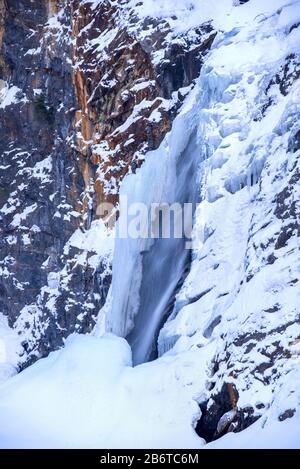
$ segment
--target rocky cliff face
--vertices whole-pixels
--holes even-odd
[[[101,202],[112,202],[117,207],[119,185],[125,175],[140,166],[147,151],[157,148],[168,131],[184,97],[198,75],[204,55],[209,49],[215,35],[209,23],[176,36],[168,19],[161,21],[149,18],[141,19],[126,2],[46,1],[1,1],[1,34],[0,77],[2,81],[0,146],[1,162],[0,200],[1,210],[1,312],[8,317],[9,324],[21,334],[25,362],[45,355],[62,344],[63,339],[73,331],[88,332],[92,330],[98,310],[104,303],[110,282],[111,272],[109,255],[97,256],[98,248],[69,242],[84,233],[99,216],[96,209]]]

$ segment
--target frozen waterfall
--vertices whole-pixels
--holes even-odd
[[[117,237],[116,243],[113,268],[112,297],[111,308],[106,318],[106,329],[127,338],[132,347],[134,364],[138,364],[155,357],[158,332],[172,311],[174,305],[176,292],[180,288],[189,269],[191,251],[186,248],[186,237],[175,237],[171,225],[171,236],[167,239],[160,236],[156,239],[137,239]],[[193,211],[199,195],[198,168],[203,156],[203,151],[197,132],[197,112],[199,100],[195,89],[185,104],[185,109],[174,122],[173,130],[167,137],[159,149],[147,155],[146,161],[140,170],[126,178],[121,189],[121,195],[127,195],[128,214],[121,211],[119,226],[124,222],[124,216],[128,225],[133,218],[129,208],[142,201],[150,210],[151,203],[183,204],[190,203]]]
[[[128,340],[132,347],[134,364],[139,364],[155,357],[156,345],[159,330],[171,312],[174,304],[176,290],[180,287],[189,268],[190,252],[186,247],[186,238],[175,238],[172,229],[170,239],[161,238],[156,239],[150,249],[142,254],[142,278],[139,299],[139,308],[134,321],[134,327],[128,336]],[[189,202],[195,206],[197,195],[197,165],[199,158],[199,150],[196,140],[196,133],[193,132],[185,149],[179,156],[176,162],[176,175],[173,183],[175,187],[175,202],[182,205]]]

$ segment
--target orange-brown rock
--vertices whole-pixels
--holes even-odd
[[[105,200],[116,205],[118,199],[118,191],[120,183],[126,174],[140,166],[146,152],[157,148],[171,127],[171,123],[180,104],[180,94],[171,95],[182,87],[190,85],[199,72],[201,61],[201,53],[208,49],[214,36],[208,24],[203,31],[198,31],[199,46],[190,53],[188,45],[176,48],[166,47],[163,56],[168,68],[176,75],[186,55],[187,63],[193,62],[192,70],[188,67],[179,79],[166,84],[166,71],[163,65],[156,66],[153,61],[153,54],[163,47],[165,38],[169,30],[167,25],[161,30],[154,21],[147,19],[142,27],[146,30],[150,23],[154,30],[147,38],[149,45],[147,46],[124,27],[119,28],[122,20],[122,10],[104,1],[95,11],[90,4],[81,5],[78,1],[73,3],[72,26],[74,73],[74,83],[79,111],[76,112],[74,124],[77,130],[76,144],[81,157],[88,161],[92,168],[91,172],[87,171],[85,164],[80,165],[85,170],[84,177],[87,191],[92,181],[95,191],[94,205]],[[137,21],[133,14],[132,21]],[[97,177],[100,171],[101,178]]]

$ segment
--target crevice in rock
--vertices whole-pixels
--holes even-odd
[[[198,435],[202,438],[204,438],[207,443],[218,439],[227,433],[232,432],[238,432],[243,430],[256,421],[259,417],[258,415],[254,415],[254,409],[249,407],[241,409],[237,405],[239,396],[235,385],[231,383],[223,383],[223,385],[220,392],[211,396],[210,400],[201,402],[199,405],[201,412],[201,416],[197,423],[195,430]]]
[[[219,315],[213,319],[205,329],[203,333],[203,336],[206,338],[210,338],[214,330],[220,323],[222,319],[221,315]]]

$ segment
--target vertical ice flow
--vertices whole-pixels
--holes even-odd
[[[140,363],[149,360],[156,345],[159,329],[171,311],[176,290],[183,278],[189,262],[190,252],[185,247],[186,239],[172,237],[168,239],[133,239],[129,237],[125,239],[118,238],[116,242],[113,267],[112,296],[112,304],[106,318],[106,329],[127,338],[132,347],[134,363]],[[199,164],[205,156],[202,143],[197,132],[200,105],[199,88],[195,87],[189,96],[180,114],[174,122],[172,131],[166,138],[159,149],[148,154],[142,168],[136,173],[126,177],[121,188],[121,195],[127,195],[129,207],[132,203],[142,202],[149,207],[151,203],[196,203],[199,191],[197,181]],[[119,222],[127,215],[123,213]]]
[[[133,239],[128,237],[116,240],[113,265],[112,296],[111,306],[106,313],[106,329],[129,340],[133,350],[133,359],[135,364],[151,359],[151,355],[156,346],[159,329],[172,311],[175,294],[186,273],[191,253],[185,249],[185,239]],[[200,195],[202,184],[205,184],[206,164],[219,142],[217,138],[209,142],[205,139],[207,128],[216,126],[207,110],[213,103],[222,101],[224,91],[234,79],[225,73],[217,79],[211,68],[204,66],[199,79],[194,88],[187,97],[180,113],[174,121],[171,132],[167,135],[159,149],[147,154],[144,165],[136,173],[126,177],[122,184],[121,195],[128,196],[128,204],[142,202],[148,206],[152,203],[196,202]],[[119,223],[126,214],[122,213]]]

